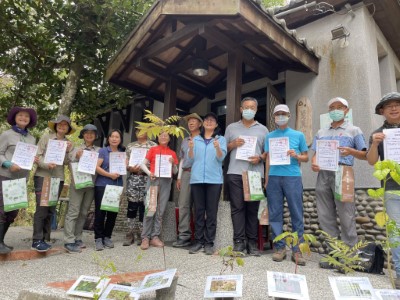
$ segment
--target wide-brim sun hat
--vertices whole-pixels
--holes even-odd
[[[287,105],[283,104],[278,104],[280,105],[276,105],[273,111],[273,115],[274,114],[279,111],[285,112],[286,113],[290,113],[289,107]]]
[[[183,117],[183,119],[187,122],[191,119],[193,118],[198,120],[202,123],[203,123],[203,119],[196,113],[192,113],[188,115]]]
[[[16,125],[15,116],[20,112],[26,112],[28,113],[30,117],[30,121],[26,128],[30,128],[35,126],[37,123],[37,114],[35,110],[31,108],[19,107],[15,106],[17,107],[13,107],[9,112],[7,116],[7,122],[11,125],[13,126]]]
[[[390,101],[400,101],[400,93],[398,92],[392,92],[385,94],[380,100],[380,102],[376,105],[375,109],[375,113],[379,115],[381,115],[381,114],[380,110],[383,108],[384,104]]]
[[[84,128],[80,131],[79,138],[82,139],[83,139],[83,136],[85,132],[90,131],[94,131],[96,135],[96,140],[98,137],[98,130],[96,126],[92,124],[88,124],[83,127]]]
[[[56,124],[61,123],[59,122],[66,121],[68,124],[70,129],[68,133],[65,134],[68,135],[72,134],[77,130],[71,125],[71,121],[70,118],[64,115],[60,115],[58,116],[57,116],[56,120],[53,120],[48,122],[48,126],[52,131],[56,132],[55,128]]]

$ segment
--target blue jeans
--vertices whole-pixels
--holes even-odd
[[[391,219],[396,222],[397,227],[400,227],[400,197],[399,195],[391,194],[390,191],[385,193],[385,197],[386,211],[390,219]],[[400,246],[393,248],[391,250],[393,256],[393,260],[397,277],[398,278],[400,278]],[[400,237],[397,236],[390,239],[390,243],[398,242],[396,243],[400,242]]]
[[[299,176],[269,176],[268,183],[266,191],[267,195],[269,214],[269,220],[272,232],[272,237],[273,239],[283,232],[283,221],[284,201],[284,197],[286,197],[291,218],[292,228],[292,232],[297,232],[300,240],[302,239],[304,233],[303,210],[303,191],[302,178]],[[286,244],[284,240],[274,243],[275,248],[280,249],[284,248]],[[298,247],[296,247],[292,250],[298,251]]]

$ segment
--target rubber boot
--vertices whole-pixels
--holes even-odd
[[[4,238],[11,224],[10,222],[6,222],[5,225],[4,236]],[[7,247],[12,250],[15,248],[4,243],[6,246]]]
[[[0,255],[2,255],[9,254],[11,251],[11,249],[7,247],[4,243],[5,229],[5,225],[6,224],[2,223],[0,225]]]

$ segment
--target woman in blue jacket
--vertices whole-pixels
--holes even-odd
[[[216,232],[218,205],[223,182],[222,164],[227,152],[226,139],[222,136],[218,135],[220,131],[218,127],[217,118],[216,114],[209,112],[204,118],[203,127],[200,134],[193,139],[189,141],[189,147],[188,156],[193,162],[192,166],[190,183],[191,187],[191,195],[194,202],[195,210],[195,244],[190,248],[189,253],[193,254],[198,252],[204,247],[206,255],[213,255],[213,249]]]

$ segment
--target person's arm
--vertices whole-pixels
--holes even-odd
[[[317,165],[316,160],[316,152],[314,152],[314,156],[313,154],[311,162],[312,163],[311,167],[314,172],[319,172],[320,170],[319,165]]]
[[[374,133],[371,137],[370,147],[366,155],[367,160],[370,165],[374,165],[379,159],[379,155],[378,148],[379,144],[384,141],[385,135],[381,132],[376,132],[378,133]]]
[[[101,167],[102,164],[104,160],[103,158],[99,158],[97,162],[96,170],[97,174],[101,175],[105,177],[108,177],[114,180],[116,180],[120,175],[116,173],[112,173],[108,172]]]
[[[268,152],[264,152],[266,158],[265,163],[266,163],[265,166],[265,180],[264,184],[265,188],[267,188],[269,175],[270,164],[269,159],[269,154]]]
[[[349,147],[338,147],[338,148],[340,152],[340,156],[346,156],[350,155],[360,160],[365,160],[367,159],[366,154],[367,151],[365,150],[359,150]]]

